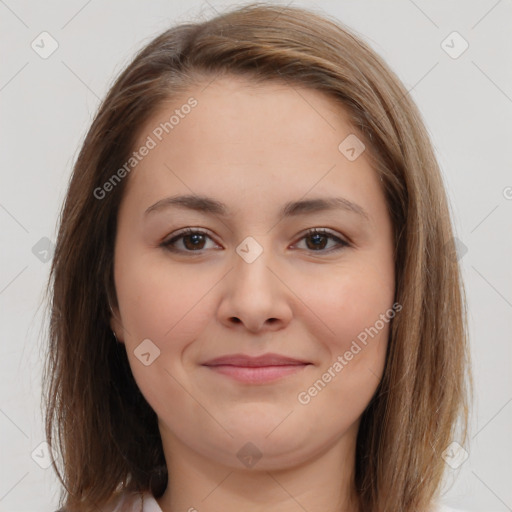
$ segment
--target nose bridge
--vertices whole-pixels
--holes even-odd
[[[249,288],[253,296],[264,295],[274,288],[272,281],[276,279],[272,272],[268,269],[275,264],[275,259],[272,254],[269,241],[271,237],[259,237],[259,241],[250,235],[244,239],[236,248],[237,257],[234,265],[235,279],[234,286]]]
[[[228,287],[225,291],[219,311],[223,322],[244,324],[249,330],[256,331],[266,325],[272,325],[274,329],[289,321],[291,313],[283,285],[275,274],[276,259],[272,253],[268,243],[264,245],[266,237],[261,237],[259,241],[252,237],[247,237],[236,247],[233,267],[230,274]],[[271,238],[267,237],[267,241]]]

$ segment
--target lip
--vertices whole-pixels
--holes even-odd
[[[299,372],[312,363],[304,360],[289,357],[278,354],[266,354],[256,357],[240,354],[233,354],[216,358],[206,361],[203,365],[219,374],[230,377],[240,382],[252,384],[261,384],[275,381],[298,372]]]
[[[288,365],[299,365],[308,364],[308,361],[289,357],[278,354],[268,353],[256,357],[243,354],[233,354],[222,356],[206,361],[203,365],[207,366],[230,365],[234,366],[253,367],[279,366]]]

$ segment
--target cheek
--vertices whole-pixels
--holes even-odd
[[[316,374],[305,385],[297,397],[298,402],[313,416],[318,415],[326,422],[325,428],[334,428],[342,423],[346,427],[362,414],[378,386],[384,368],[390,324],[395,315],[393,304],[395,286],[392,260],[382,261],[377,265],[361,259],[359,263],[331,274],[331,279],[320,281],[321,287],[310,291],[307,299],[312,310],[318,313],[326,327],[324,337],[318,339],[323,345],[328,356],[322,362]],[[324,414],[326,408],[332,412],[329,416]]]
[[[183,356],[189,346],[194,344],[204,331],[213,314],[210,291],[219,278],[210,271],[200,270],[198,266],[191,265],[186,268],[183,264],[179,269],[163,259],[134,254],[131,258],[125,257],[116,262],[116,286],[124,330],[124,341],[132,373],[140,390],[153,409],[163,416],[174,415],[177,403],[184,416],[186,410],[192,416],[195,405],[183,391],[182,385],[187,381],[189,369]]]
[[[208,304],[208,293],[218,279],[210,272],[195,265],[182,266],[178,269],[163,258],[140,257],[120,262],[117,273],[119,279],[116,283],[123,322],[126,332],[126,342],[130,345],[136,344],[146,338],[153,339],[161,348],[172,347],[176,351],[180,346],[179,340],[193,338],[195,334],[200,332],[209,319],[204,309]]]
[[[347,350],[353,340],[377,323],[377,330],[384,331],[387,325],[382,325],[381,315],[386,314],[392,306],[394,297],[394,279],[392,268],[388,265],[375,266],[367,263],[361,258],[357,264],[348,265],[313,276],[314,280],[307,286],[305,282],[296,286],[302,290],[301,297],[306,307],[311,311],[307,313],[312,319],[315,315],[321,321],[322,329],[326,343],[331,352],[335,351],[336,355],[341,351]],[[365,338],[363,333],[359,338]]]

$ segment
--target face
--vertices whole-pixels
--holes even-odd
[[[356,139],[345,113],[331,99],[314,90],[270,83],[254,85],[242,79],[224,77],[191,89],[188,95],[164,105],[142,130],[136,147],[153,146],[130,173],[119,213],[115,250],[114,275],[119,308],[115,308],[112,326],[119,340],[125,344],[132,372],[141,391],[158,416],[164,446],[171,450],[190,450],[207,459],[238,468],[263,454],[257,468],[270,469],[290,467],[349,441],[354,444],[360,417],[375,391],[383,372],[395,287],[392,228],[380,182]],[[181,114],[167,134],[162,128],[178,108]]]

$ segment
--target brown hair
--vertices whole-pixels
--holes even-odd
[[[418,109],[395,74],[359,37],[338,22],[309,10],[258,3],[243,6],[204,22],[180,25],[164,32],[142,50],[116,80],[95,117],[76,162],[61,215],[57,244],[50,277],[51,309],[48,356],[45,369],[46,420],[47,440],[61,456],[54,466],[65,489],[60,502],[71,512],[95,510],[113,496],[117,487],[151,492],[157,497],[163,493],[168,477],[155,413],[146,402],[133,379],[123,343],[116,343],[109,326],[109,303],[117,306],[113,275],[113,257],[118,209],[127,178],[99,200],[94,194],[130,156],[139,131],[164,101],[186,91],[190,86],[223,74],[244,76],[255,82],[276,80],[321,91],[343,107],[367,147],[374,169],[380,175],[395,233],[396,301],[404,307],[392,321],[384,374],[375,395],[363,415],[357,440],[355,481],[363,511],[425,511],[439,492],[444,466],[442,452],[453,439],[463,445],[467,436],[469,390],[471,385],[468,357],[465,296],[456,256],[449,210],[438,164]],[[460,418],[461,438],[453,437]]]

